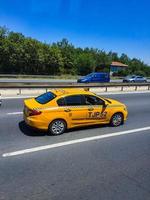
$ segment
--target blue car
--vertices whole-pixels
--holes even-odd
[[[103,72],[95,72],[90,74],[89,74],[84,77],[81,78],[76,81],[79,83],[99,83],[110,82],[110,77],[109,73]]]

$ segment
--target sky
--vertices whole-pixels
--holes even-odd
[[[0,0],[0,26],[6,26],[9,30],[23,33],[26,36],[30,36],[43,42],[50,43],[59,41],[63,38],[66,38],[77,47],[90,47],[102,49],[107,52],[112,51],[120,54],[125,53],[131,58],[135,57],[140,59],[150,65],[150,0]]]

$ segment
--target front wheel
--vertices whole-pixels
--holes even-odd
[[[66,129],[66,122],[64,120],[60,119],[57,119],[52,122],[50,124],[48,128],[48,132],[53,135],[59,135],[63,134]]]
[[[123,114],[121,113],[115,113],[112,117],[110,121],[110,125],[114,127],[121,126],[119,125],[123,124],[124,119],[123,118]]]

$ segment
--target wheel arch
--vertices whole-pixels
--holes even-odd
[[[113,113],[110,118],[110,123],[112,119],[112,117],[116,114],[121,114],[123,118],[122,123],[124,123],[124,113],[120,111],[117,111]]]
[[[60,120],[64,121],[66,125],[66,130],[68,128],[68,124],[66,120],[64,118],[58,117],[59,118],[54,118],[49,124],[48,126],[50,126],[52,123],[53,122],[56,120]]]

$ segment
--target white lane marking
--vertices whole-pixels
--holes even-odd
[[[143,128],[135,129],[124,131],[119,132],[115,133],[111,133],[103,135],[90,137],[74,140],[69,141],[65,142],[58,143],[49,145],[42,146],[26,149],[13,152],[7,153],[5,153],[1,156],[6,157],[14,156],[18,155],[30,153],[44,150],[55,148],[69,145],[74,144],[81,143],[89,141],[98,140],[105,138],[107,138],[123,135],[130,134],[138,132],[150,130],[150,127],[145,127]]]
[[[22,112],[14,112],[10,113],[5,113],[8,115],[20,115],[24,113]]]

